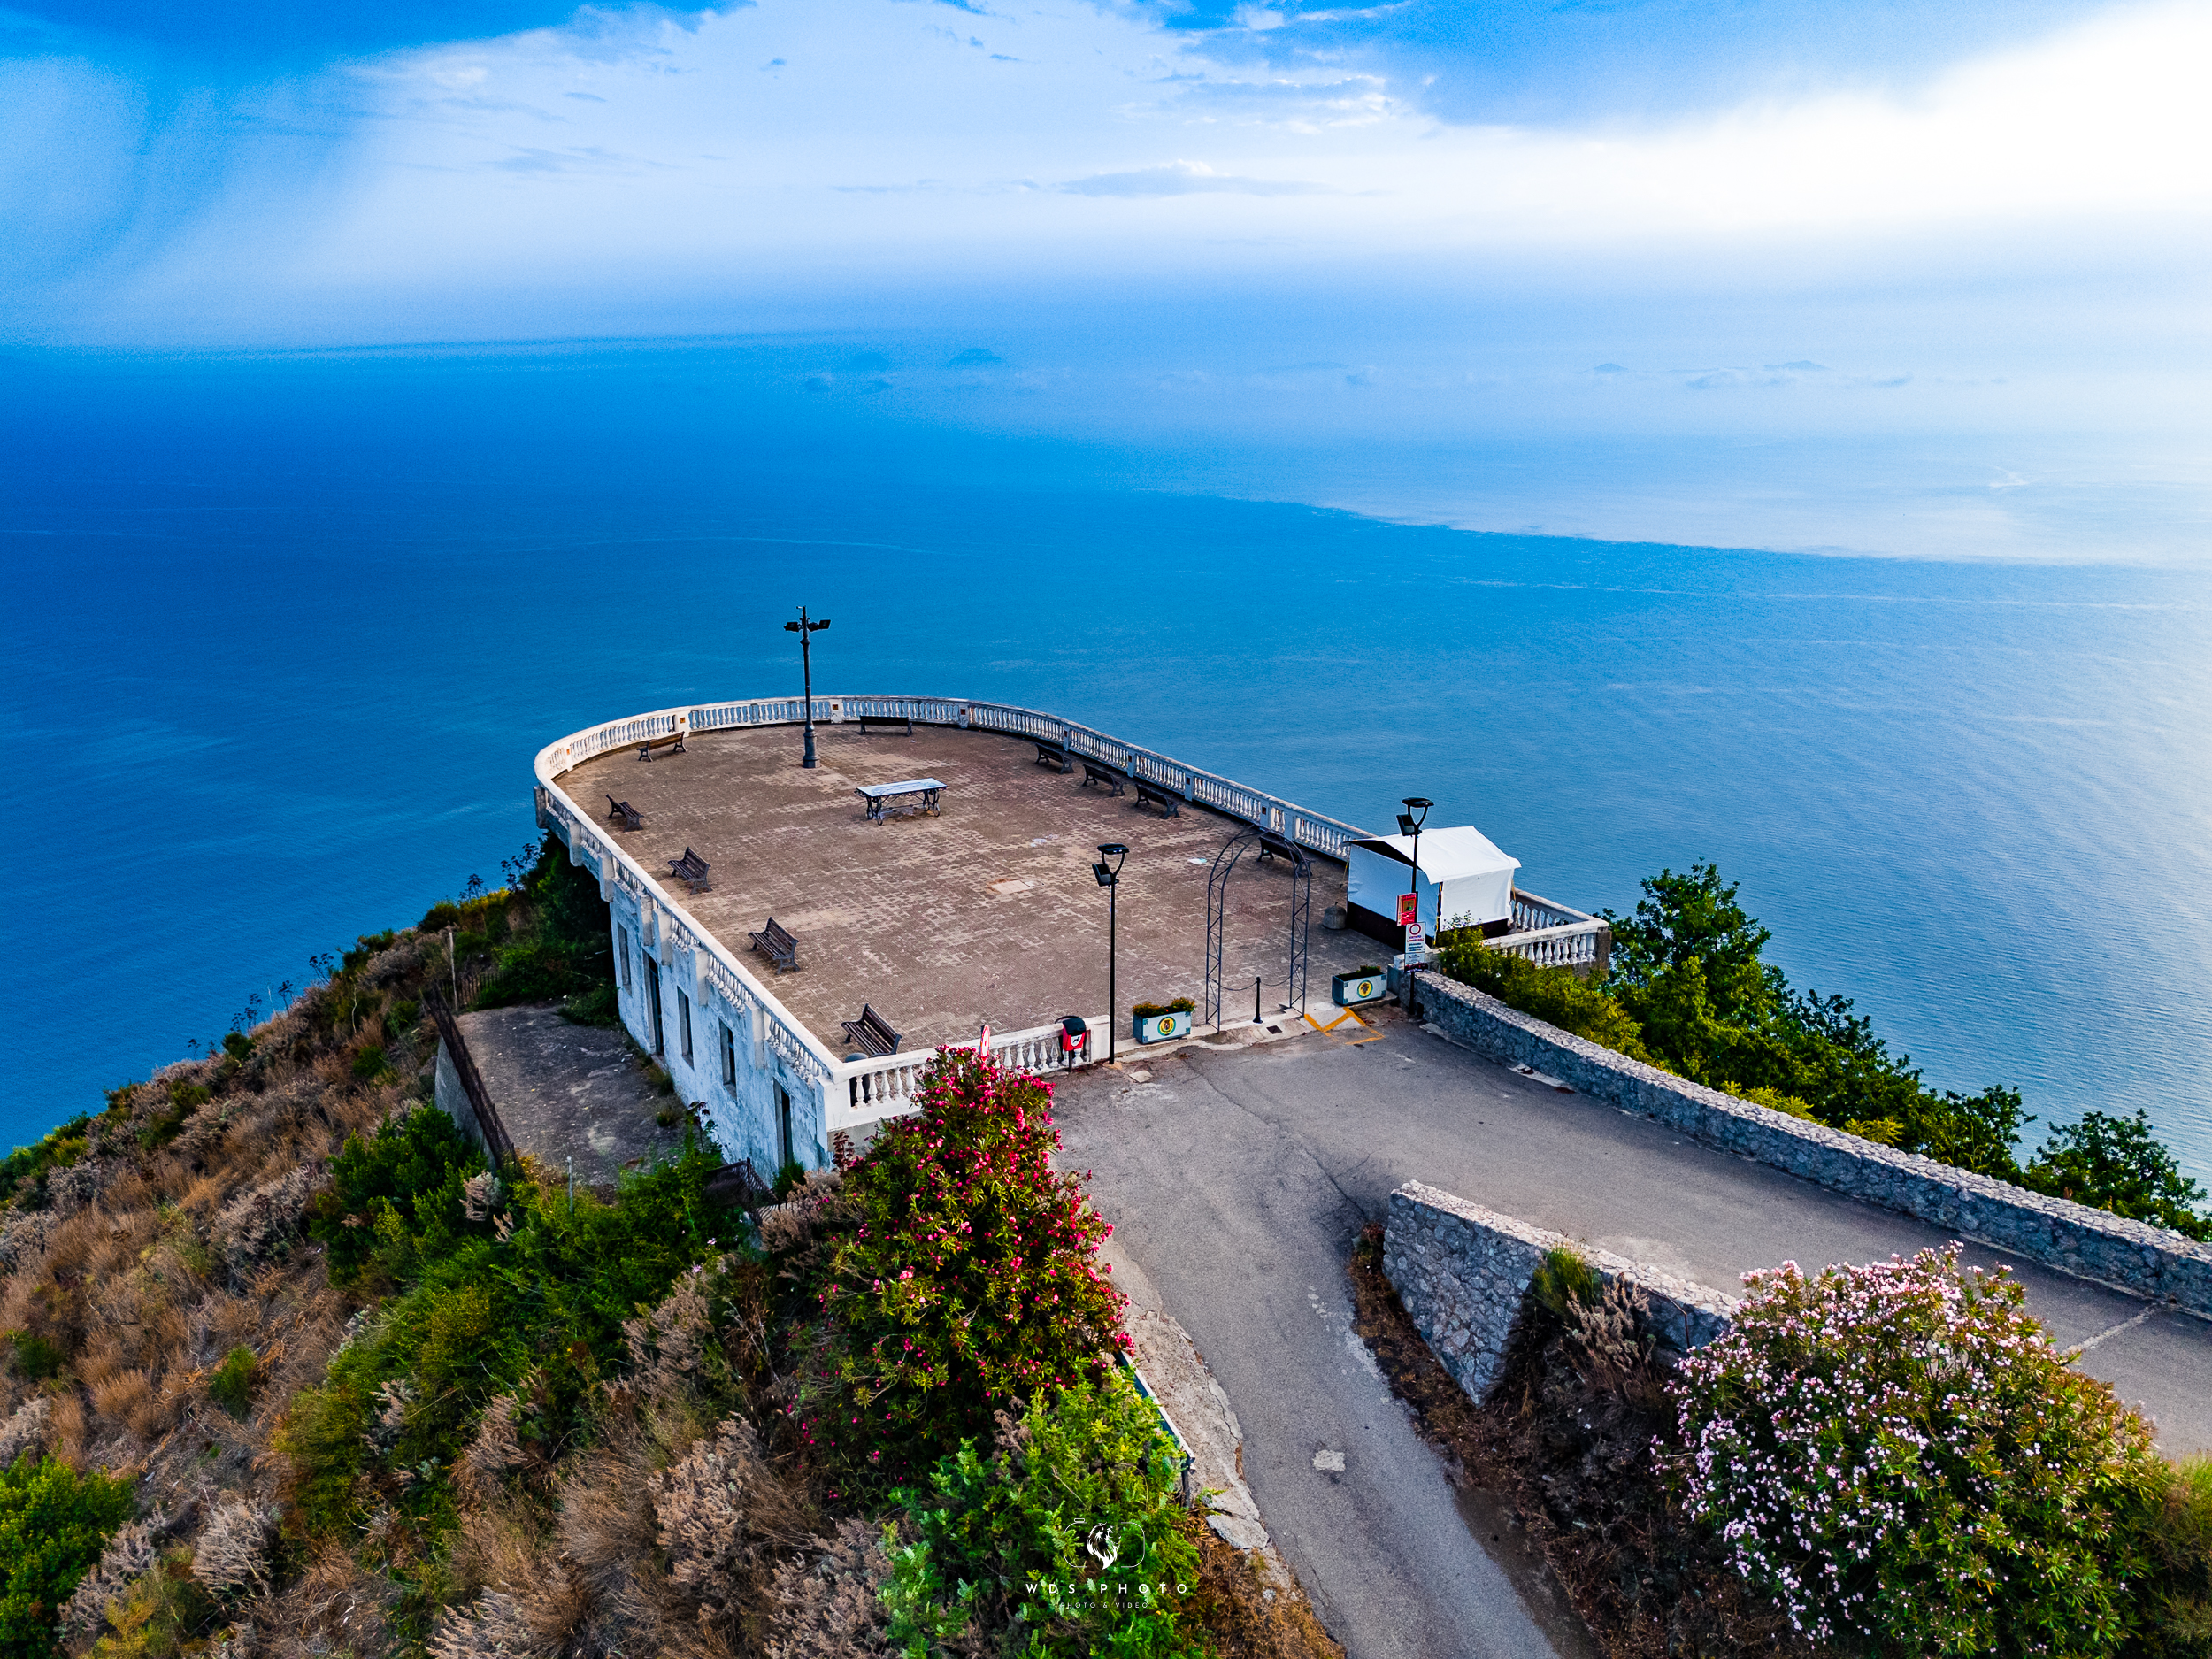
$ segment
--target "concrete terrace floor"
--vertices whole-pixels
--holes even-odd
[[[1071,1012],[1096,1019],[1107,1007],[1108,902],[1090,871],[1101,842],[1126,844],[1118,914],[1119,1006],[1187,995],[1203,1004],[1207,880],[1212,858],[1240,826],[1189,803],[1171,820],[1083,782],[1036,763],[1034,743],[991,733],[917,726],[913,736],[825,725],[817,726],[818,769],[803,770],[796,727],[705,733],[688,738],[686,752],[640,763],[634,749],[608,752],[558,777],[559,787],[601,825],[836,1054],[849,1049],[840,1026],[869,1002],[902,1033],[909,1050],[972,1038],[983,1022],[1000,1032],[1041,1026]],[[1225,954],[1225,1021],[1249,1020],[1256,974],[1268,1012],[1285,1002],[1291,880],[1286,867],[1247,853],[1231,884]],[[1322,928],[1323,910],[1344,901],[1344,866],[1314,860],[1308,1005],[1327,1003],[1330,974],[1386,959],[1373,940]],[[867,820],[856,787],[927,777],[944,782],[941,812]],[[798,939],[800,971],[776,975],[748,939],[772,915]],[[692,896],[667,869],[688,847],[711,865],[712,889]],[[626,832],[606,819],[610,794],[638,809],[644,826]]]

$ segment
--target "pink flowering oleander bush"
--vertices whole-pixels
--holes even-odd
[[[879,1488],[914,1480],[964,1440],[988,1439],[994,1413],[1048,1390],[1097,1379],[1127,1338],[1118,1328],[1123,1302],[1094,1260],[1110,1226],[1087,1206],[1081,1179],[1056,1171],[1048,1085],[964,1050],[942,1049],[926,1066],[914,1113],[885,1123],[865,1154],[844,1166],[840,1198],[853,1221],[832,1240],[816,1272],[822,1340],[794,1410],[803,1443],[856,1486]]]
[[[2164,1472],[2146,1424],[2121,1406],[2106,1386],[2076,1373],[2024,1310],[2022,1289],[2006,1276],[1961,1272],[1956,1244],[1901,1261],[1804,1273],[1793,1263],[1751,1276],[1731,1333],[1687,1357],[1675,1382],[1684,1455],[1678,1469],[1692,1517],[1713,1528],[1731,1564],[1814,1640],[1840,1650],[1884,1655],[2101,1655],[2120,1651],[2134,1630],[2149,1563],[2137,1517]]]

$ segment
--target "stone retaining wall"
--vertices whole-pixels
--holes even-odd
[[[1435,974],[1421,975],[1420,995],[1427,1020],[1448,1039],[1501,1063],[1530,1066],[1598,1101],[1657,1119],[1688,1138],[1778,1168],[1834,1191],[1933,1223],[1960,1238],[1971,1239],[2136,1294],[2168,1300],[2200,1317],[2212,1317],[2212,1247],[2159,1227],[2024,1189],[1755,1105],[1627,1058],[1510,1008],[1494,997]]]
[[[1643,1292],[1651,1304],[1650,1331],[1677,1353],[1706,1344],[1728,1330],[1736,1298],[1490,1210],[1418,1182],[1409,1182],[1391,1195],[1386,1226],[1384,1271],[1426,1342],[1471,1398],[1480,1402],[1495,1379],[1536,1269],[1547,1251],[1569,1245],[1608,1283],[1622,1279]]]

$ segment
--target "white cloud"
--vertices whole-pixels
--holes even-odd
[[[946,8],[854,0],[765,0],[728,12],[587,12],[572,27],[396,53],[332,72],[308,103],[352,113],[345,139],[302,142],[289,193],[268,138],[251,191],[206,189],[223,211],[108,287],[72,288],[149,313],[233,295],[241,318],[348,291],[488,296],[508,287],[620,285],[625,292],[801,291],[832,268],[953,282],[967,273],[1281,272],[1316,262],[1379,270],[1409,259],[1526,262],[1592,261],[1593,280],[1722,282],[1747,264],[1846,256],[1878,264],[1886,237],[1943,249],[1963,280],[2001,276],[2026,239],[2039,259],[2126,265],[2128,248],[2203,234],[2212,111],[2193,79],[2212,53],[2212,6],[2194,2],[2113,12],[2039,43],[1960,66],[1910,98],[1843,94],[1655,126],[1539,131],[1442,126],[1374,77],[1333,72],[1257,78],[1134,12],[1050,0],[1017,18],[979,12],[945,31]],[[159,155],[133,165],[157,180]]]

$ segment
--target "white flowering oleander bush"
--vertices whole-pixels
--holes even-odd
[[[2147,1424],[2124,1409],[2105,1386],[2074,1372],[2024,1310],[2022,1289],[2006,1276],[1961,1272],[1957,1246],[1881,1264],[1830,1267],[1809,1278],[1793,1263],[1750,1276],[1731,1333],[1685,1360],[1676,1381],[1687,1509],[1716,1532],[1731,1563],[1816,1641],[1870,1654],[2107,1654],[2121,1648],[2139,1617],[2139,1583],[2150,1570],[2134,1517],[2163,1471]]]

